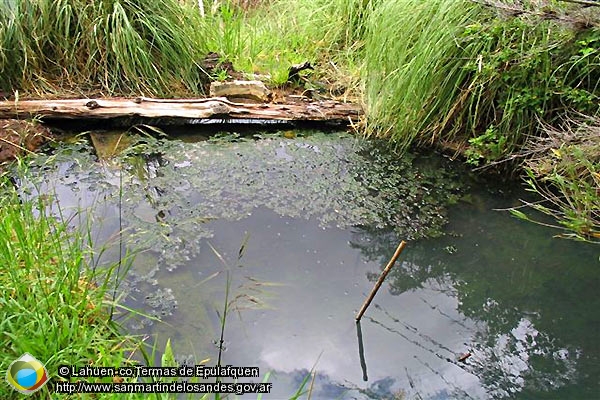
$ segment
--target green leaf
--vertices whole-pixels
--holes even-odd
[[[520,211],[515,209],[511,209],[510,212],[512,215],[522,220],[528,221],[529,219],[527,215]]]
[[[166,367],[175,367],[177,366],[170,342],[170,339],[168,339],[165,348],[165,350],[161,358],[161,365],[163,368]]]

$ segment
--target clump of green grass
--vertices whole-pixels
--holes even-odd
[[[107,95],[122,94],[137,94],[171,96],[178,94],[199,94],[204,76],[199,64],[205,49],[201,34],[197,28],[199,17],[197,11],[175,0],[119,0],[97,1],[73,0],[12,1],[0,3],[0,80],[0,90],[7,91],[19,90],[37,95],[95,92]]]
[[[81,366],[90,364],[115,367],[127,364],[126,352],[132,351],[136,346],[130,338],[119,334],[117,327],[107,317],[107,294],[111,269],[97,272],[88,265],[85,240],[81,235],[67,230],[66,224],[47,214],[48,199],[43,197],[36,200],[22,200],[7,178],[2,176],[0,182],[0,250],[0,328],[3,333],[0,342],[0,370],[6,371],[10,363],[27,351],[44,363],[51,377],[56,377],[57,367],[62,364]],[[17,398],[22,396],[4,383],[0,388],[0,397],[4,399]],[[50,397],[49,387],[45,387],[37,394],[44,398]]]
[[[497,12],[470,1],[438,0],[429,1],[417,0],[389,1],[381,2],[369,15],[365,46],[366,59],[363,74],[366,87],[366,102],[368,109],[368,134],[393,138],[400,148],[406,148],[412,143],[455,143],[460,147],[470,146],[469,162],[492,161],[506,156],[519,148],[528,136],[539,133],[537,118],[551,123],[572,109],[594,115],[600,111],[600,49],[600,31],[552,19],[550,9],[541,14],[524,9],[518,13],[522,17],[500,16]]]
[[[466,61],[459,56],[464,51],[459,44],[464,27],[474,22],[480,15],[480,9],[471,1],[437,0],[405,0],[399,1],[385,0],[369,14],[365,42],[365,62],[362,73],[366,88],[365,97],[368,115],[367,133],[380,137],[392,137],[400,148],[407,148],[415,139],[428,137],[433,141],[437,132],[435,128],[451,110],[453,101],[461,95],[461,85],[469,74],[463,67]]]

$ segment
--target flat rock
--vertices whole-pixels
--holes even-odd
[[[268,102],[271,97],[271,91],[260,81],[246,81],[234,80],[236,81],[224,82],[212,82],[210,88],[210,97],[225,97],[231,99],[247,99],[262,102]]]

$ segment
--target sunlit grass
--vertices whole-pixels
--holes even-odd
[[[268,81],[276,85],[286,83],[289,66],[308,60],[317,65],[315,76],[331,79],[335,76],[348,81],[348,74],[356,80],[358,73],[353,61],[362,47],[360,35],[354,28],[361,29],[361,25],[356,21],[359,13],[366,3],[360,0],[308,1],[275,0],[257,8],[245,11],[226,1],[204,20],[204,29],[209,49],[220,54],[224,58],[232,61],[237,69],[266,76]]]

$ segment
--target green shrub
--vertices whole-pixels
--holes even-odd
[[[464,68],[471,74],[463,86],[468,98],[461,110],[455,115],[448,133],[452,138],[463,136],[468,139],[473,150],[479,150],[478,146],[489,139],[490,130],[496,133],[494,150],[481,153],[486,161],[495,161],[515,152],[529,138],[538,135],[540,131],[539,121],[554,123],[574,111],[594,115],[600,111],[600,88],[598,79],[593,78],[600,76],[600,51],[594,44],[600,40],[600,31],[587,31],[579,33],[570,27],[551,21],[527,21],[517,18],[502,20],[497,18],[485,24],[478,24],[465,29],[465,40],[486,42],[485,51],[472,56]]]

